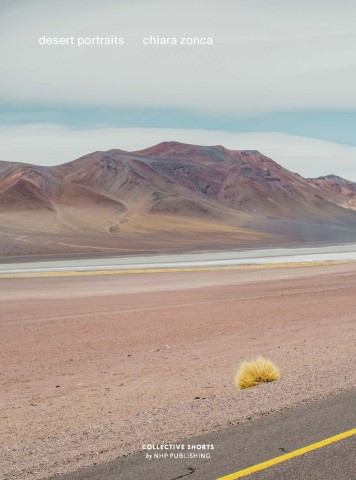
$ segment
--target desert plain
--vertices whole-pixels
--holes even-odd
[[[356,385],[356,302],[356,263],[345,263],[338,265],[214,271],[156,273],[25,278],[0,278],[1,373],[0,470],[2,479],[46,479],[56,474],[73,471],[87,465],[103,462],[140,450],[144,443],[169,442],[246,421],[261,415],[332,394]],[[234,386],[235,372],[240,362],[262,354],[276,362],[282,373],[280,381],[241,391]]]

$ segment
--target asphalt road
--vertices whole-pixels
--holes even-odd
[[[211,458],[199,459],[184,459],[164,458],[148,460],[145,451],[101,465],[97,465],[72,474],[53,477],[53,480],[178,480],[216,480],[239,471],[334,436],[343,432],[356,428],[356,389],[327,398],[296,407],[198,437],[192,437],[176,443],[185,445],[185,453],[199,450],[188,450],[188,445],[214,445],[214,450],[204,450],[211,453]],[[356,434],[326,446],[317,449],[244,477],[253,480],[356,480]],[[236,478],[234,474],[229,480]]]
[[[227,267],[243,265],[312,262],[335,261],[356,261],[356,244],[322,247],[284,248],[221,252],[217,252],[186,254],[173,254],[130,256],[93,259],[69,260],[57,260],[9,264],[0,264],[0,274],[15,274],[45,272],[66,272],[70,271],[81,272],[121,270],[160,269]]]

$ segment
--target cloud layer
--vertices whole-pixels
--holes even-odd
[[[221,112],[228,111],[250,113],[299,109],[355,109],[356,60],[355,55],[356,29],[356,2],[352,0],[301,0],[297,3],[293,0],[219,0],[168,0],[120,0],[53,0],[15,1],[5,2],[0,10],[1,25],[0,52],[3,67],[0,79],[0,91],[3,102],[25,105],[41,104],[184,108]],[[107,35],[125,36],[125,47],[40,47],[37,40],[42,35],[53,36],[80,35],[84,36]],[[161,36],[214,36],[213,47],[144,47],[141,38],[148,35]]]

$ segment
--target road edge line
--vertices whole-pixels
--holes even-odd
[[[324,447],[339,441],[350,437],[356,435],[356,428],[349,430],[328,438],[293,451],[266,461],[228,475],[221,477],[215,480],[235,480],[251,474],[268,468],[299,456]]]

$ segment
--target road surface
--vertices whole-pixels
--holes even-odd
[[[240,251],[182,254],[170,254],[139,256],[131,256],[95,259],[67,260],[57,260],[9,264],[0,264],[0,275],[23,274],[50,272],[95,272],[139,270],[172,269],[223,268],[236,267],[246,265],[317,262],[325,262],[332,261],[336,262],[351,261],[356,261],[356,244],[339,246],[267,249]]]
[[[150,460],[146,458],[147,450],[109,463],[84,469],[76,473],[53,477],[53,480],[136,480],[140,479],[151,480],[232,480],[240,477],[246,468],[274,459],[279,458],[304,447],[311,446],[316,449],[302,455],[297,452],[297,457],[272,465],[255,473],[244,474],[243,478],[255,480],[356,480],[356,390],[354,389],[325,399],[293,408],[219,431],[213,432],[203,436],[189,438],[177,443],[185,445],[187,453],[187,445],[214,445],[210,459],[205,458],[201,460],[165,458]],[[340,433],[346,438],[332,438]],[[330,437],[332,443],[327,444]]]

